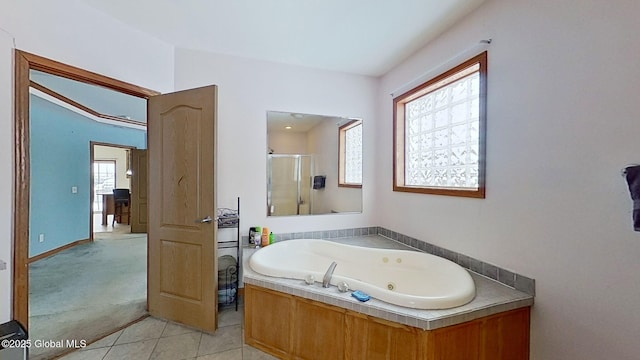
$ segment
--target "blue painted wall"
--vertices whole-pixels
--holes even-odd
[[[89,220],[90,206],[90,141],[134,146],[138,148],[146,148],[146,132],[139,130],[98,123],[54,104],[32,95],[30,99],[31,119],[30,139],[31,159],[30,238],[29,256],[32,257],[78,240],[88,239],[90,228]],[[38,238],[40,234],[45,234],[45,241],[40,243]],[[78,191],[75,195],[71,191],[72,186],[77,186]]]

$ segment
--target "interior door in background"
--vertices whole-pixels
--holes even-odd
[[[148,217],[148,171],[147,150],[143,149],[132,149],[130,154],[132,175],[131,176],[131,205],[130,209],[131,213],[131,233],[147,233]]]
[[[148,104],[149,216],[148,237],[149,241],[148,306],[150,315],[167,319],[209,332],[215,331],[217,326],[216,223],[213,219],[216,215],[215,182],[216,115],[217,86],[206,87],[150,97]]]

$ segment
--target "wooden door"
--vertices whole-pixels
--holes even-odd
[[[215,168],[216,108],[217,87],[211,86],[151,97],[148,103],[149,216],[148,237],[148,307],[151,315],[181,323],[208,332],[215,332],[217,310],[216,223],[211,219],[216,217],[216,205],[214,181]]]
[[[147,149],[131,149],[130,155],[132,175],[131,176],[131,202],[130,207],[131,215],[130,219],[131,229],[131,233],[146,233],[148,222],[148,188],[147,184],[148,180],[147,167]]]

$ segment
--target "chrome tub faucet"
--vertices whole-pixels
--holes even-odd
[[[337,264],[335,261],[333,261],[326,272],[323,278],[322,286],[327,289],[330,285],[330,281],[332,277],[334,271]]]

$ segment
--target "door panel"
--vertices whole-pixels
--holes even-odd
[[[201,183],[197,172],[192,171],[198,169],[200,143],[199,139],[201,118],[198,109],[191,108],[184,106],[178,106],[163,112],[163,128],[161,149],[165,168],[160,177],[162,190],[161,196],[162,226],[166,227],[190,229],[197,231],[200,225],[193,221],[200,216],[199,201]]]
[[[202,222],[207,217],[214,218],[216,214],[214,178],[215,170],[216,86],[209,86],[150,98],[148,115],[149,197],[148,201],[149,217],[148,235],[149,243],[148,302],[151,315],[164,318],[206,331],[213,332],[216,328],[217,301],[216,240],[216,221]]]
[[[130,154],[131,158],[131,167],[132,171],[131,182],[131,233],[146,233],[148,221],[148,188],[147,150],[143,149],[132,149]]]

